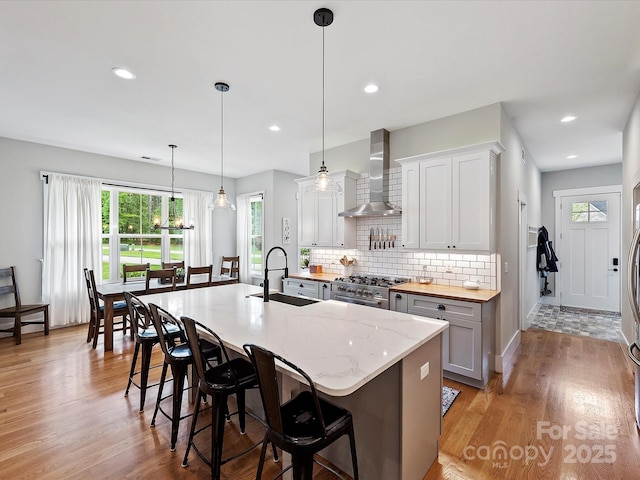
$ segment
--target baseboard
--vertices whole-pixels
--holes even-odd
[[[501,355],[496,355],[494,361],[495,367],[495,371],[502,374],[504,370],[504,366],[508,364],[511,360],[517,348],[520,344],[521,340],[521,332],[518,330],[513,336],[510,341],[507,347]]]

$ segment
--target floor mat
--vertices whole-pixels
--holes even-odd
[[[565,333],[617,342],[621,342],[621,313],[560,306],[546,305],[540,304],[530,326],[536,328],[561,333]]]
[[[444,416],[447,412],[457,397],[460,393],[460,391],[443,385],[442,402],[442,416]]]

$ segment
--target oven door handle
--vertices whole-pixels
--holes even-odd
[[[357,299],[355,298],[338,295],[334,295],[334,299],[341,301],[345,301],[345,302],[358,304],[360,303],[367,304],[373,306],[381,306],[382,302],[381,300],[377,301],[358,298]]]

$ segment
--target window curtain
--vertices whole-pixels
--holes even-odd
[[[199,192],[195,192],[183,191],[183,217],[186,225],[193,223],[195,226],[194,230],[185,230],[183,234],[185,266],[204,266],[213,264],[212,225],[212,214],[208,207],[211,200],[211,194]]]
[[[44,299],[50,303],[50,322],[52,326],[60,326],[85,322],[89,322],[90,310],[83,271],[84,267],[95,270],[96,279],[102,279],[101,224],[101,181],[93,179],[74,177],[56,174],[49,174],[46,192],[44,254],[42,288]]]
[[[249,264],[251,256],[249,231],[251,214],[250,209],[250,201],[251,195],[241,195],[236,197],[237,203],[237,250],[240,257],[240,278],[246,283],[251,283],[250,265]]]

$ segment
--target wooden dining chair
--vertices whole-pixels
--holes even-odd
[[[238,279],[238,282],[240,282],[239,271],[239,256],[223,256],[221,262],[221,266],[220,275],[227,275]]]
[[[150,263],[144,264],[123,264],[123,281],[125,284],[130,273],[132,277],[136,277],[138,278],[142,277],[141,272],[146,272],[150,267]]]
[[[15,339],[16,345],[21,344],[22,326],[34,324],[40,324],[44,325],[44,334],[49,336],[49,323],[48,308],[49,304],[35,304],[25,305],[21,303],[14,265],[0,270],[0,298],[10,298],[9,302],[13,302],[13,306],[7,307],[0,309],[0,318],[14,318],[14,328],[0,329],[0,332],[12,332]],[[23,320],[23,317],[39,313],[43,313],[43,320]],[[7,282],[10,278],[10,283],[6,285],[1,285]]]
[[[208,266],[196,267],[189,266],[187,270],[186,279],[186,288],[188,289],[205,287],[210,286],[213,278],[213,264]],[[206,281],[197,281],[195,283],[192,279],[193,276],[199,276],[198,278],[202,279],[202,275],[206,275],[208,276]]]
[[[179,262],[162,262],[161,267],[162,265],[162,269],[174,268],[179,269],[185,269],[185,264],[184,260]]]
[[[146,294],[167,292],[176,290],[177,279],[176,270],[174,267],[169,269],[163,269],[153,270],[147,269],[146,274],[146,287],[145,292]]]
[[[92,348],[96,349],[99,334],[104,332],[103,319],[104,321],[104,305],[100,304],[95,280],[94,271],[84,268],[84,274],[89,300],[91,311],[90,319],[87,337],[87,343],[93,340]],[[126,335],[128,310],[125,300],[113,304],[114,317],[122,317],[121,322],[114,322],[114,331],[122,331]]]

